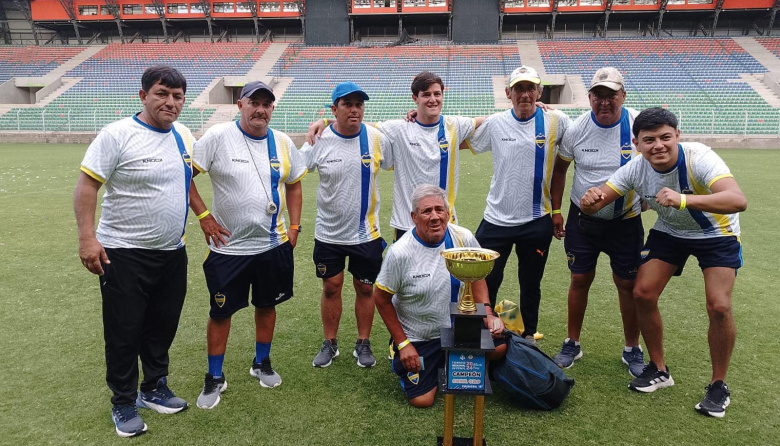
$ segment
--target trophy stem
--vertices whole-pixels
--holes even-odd
[[[457,306],[458,310],[464,313],[473,313],[477,311],[477,309],[472,291],[472,285],[471,281],[464,281],[464,287]]]

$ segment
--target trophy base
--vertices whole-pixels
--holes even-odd
[[[457,303],[450,303],[450,314],[453,320],[454,342],[455,346],[459,348],[474,348],[479,349],[481,342],[481,331],[484,326],[483,320],[486,316],[485,305],[480,303],[476,305],[476,311],[468,313],[464,313],[457,309]]]
[[[452,446],[473,446],[474,442],[473,438],[459,437],[452,437]],[[440,435],[437,439],[437,445],[442,446],[444,439]],[[487,446],[486,439],[485,441],[484,436],[481,443],[483,446]]]

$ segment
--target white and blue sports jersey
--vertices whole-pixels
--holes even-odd
[[[379,217],[380,199],[376,175],[383,165],[383,153],[389,150],[390,143],[380,131],[362,123],[360,132],[352,136],[345,136],[338,133],[329,125],[315,145],[304,144],[300,152],[306,166],[309,170],[317,169],[319,173],[319,186],[317,192],[317,215],[314,235],[317,240],[328,243],[350,245],[369,242],[380,237]]]
[[[621,196],[633,189],[658,213],[658,218],[653,228],[679,238],[696,239],[723,236],[740,236],[739,214],[719,214],[695,210],[688,208],[681,210],[671,207],[665,207],[656,202],[655,196],[662,188],[666,187],[679,193],[701,195],[711,194],[711,185],[722,178],[733,177],[729,169],[720,157],[705,144],[691,142],[679,144],[678,159],[676,166],[667,172],[657,172],[643,156],[635,158],[612,175],[606,184]]]
[[[97,240],[106,248],[138,248],[160,250],[172,250],[184,246],[184,234],[189,204],[189,187],[192,176],[192,165],[191,156],[194,139],[188,128],[175,121],[170,129],[158,129],[143,122],[135,115],[110,124],[103,128],[88,148],[81,164],[81,171],[105,185],[101,214],[96,233]]]
[[[217,247],[211,244],[210,249],[215,252],[232,255],[253,255],[268,251],[288,241],[283,213],[286,208],[286,184],[293,184],[301,180],[307,171],[298,151],[289,136],[282,132],[270,129],[264,137],[255,137],[244,132],[236,121],[217,124],[209,129],[195,145],[193,157],[194,165],[199,171],[208,173],[213,185],[214,194],[211,212],[219,224],[231,232],[227,245]],[[270,215],[267,211],[270,200],[276,205],[276,212]]]
[[[431,245],[421,240],[414,229],[405,233],[401,238],[389,247],[380,272],[375,283],[377,287],[393,295],[392,302],[400,322],[408,339],[414,342],[440,338],[440,327],[450,327],[450,318],[449,303],[457,301],[462,283],[451,276],[441,255],[444,249],[456,247],[480,247],[472,233],[468,229],[449,223],[445,237],[439,244]]]
[[[386,154],[387,168],[394,168],[395,173],[393,185],[393,204],[390,222],[391,227],[402,230],[410,230],[414,225],[411,219],[411,196],[416,187],[422,184],[430,184],[437,185],[447,193],[447,199],[450,210],[451,222],[457,223],[455,204],[459,179],[459,145],[474,132],[475,122],[473,118],[441,115],[438,123],[428,125],[400,120],[393,120],[380,123],[376,126],[388,137],[392,144],[392,150]]]
[[[469,140],[474,153],[492,152],[493,172],[484,215],[484,219],[492,224],[505,227],[522,225],[550,213],[550,183],[558,143],[565,133],[571,122],[568,116],[559,111],[546,112],[537,107],[535,114],[527,119],[518,118],[512,109],[489,116]]]
[[[632,141],[632,127],[634,119],[638,112],[632,109],[623,108],[620,120],[615,124],[608,126],[601,126],[596,120],[592,111],[588,111],[577,118],[567,130],[561,141],[558,156],[568,162],[574,161],[574,173],[570,196],[572,201],[579,206],[580,199],[589,188],[602,186],[617,169],[639,155]],[[634,191],[630,191],[624,196],[591,216],[607,220],[618,218],[634,218],[642,212],[639,197]]]

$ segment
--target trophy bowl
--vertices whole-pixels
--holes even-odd
[[[499,253],[491,250],[480,248],[453,248],[444,250],[441,254],[444,258],[447,269],[453,276],[465,284],[461,291],[458,302],[458,310],[465,313],[471,313],[476,311],[476,306],[471,287],[471,283],[485,278],[492,270],[496,259],[499,257]]]

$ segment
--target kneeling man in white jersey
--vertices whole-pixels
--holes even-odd
[[[723,160],[707,146],[699,143],[679,143],[678,121],[673,113],[661,108],[643,110],[636,118],[633,125],[634,143],[642,155],[617,170],[602,187],[588,189],[581,199],[581,210],[592,215],[631,191],[636,191],[658,214],[658,219],[650,232],[641,255],[642,259],[633,293],[637,308],[640,327],[651,361],[640,375],[631,381],[629,388],[641,392],[649,392],[675,384],[664,359],[662,322],[658,306],[659,297],[671,277],[680,275],[689,255],[695,256],[704,275],[707,313],[709,317],[708,339],[712,364],[712,377],[705,396],[694,408],[705,415],[723,417],[730,402],[730,391],[724,382],[736,336],[736,328],[732,311],[731,296],[738,268],[742,265],[739,218],[738,213],[747,209],[747,200]]]
[[[270,353],[276,319],[275,306],[293,297],[294,251],[299,231],[302,200],[300,180],[307,172],[293,141],[286,134],[269,128],[275,97],[271,88],[262,82],[254,81],[246,84],[241,92],[238,104],[241,119],[216,125],[208,130],[196,144],[193,158],[196,172],[208,173],[214,190],[213,208],[209,212],[193,185],[191,189],[191,205],[199,220],[210,250],[203,264],[211,305],[207,327],[208,370],[197,406],[209,410],[218,404],[227,384],[222,368],[233,314],[248,305],[251,286],[251,302],[255,309],[255,356],[249,371],[262,387],[271,388],[279,386],[283,380],[271,365]],[[286,208],[290,219],[290,231],[286,231],[283,213]]]
[[[412,206],[411,217],[415,226],[390,247],[376,282],[374,297],[377,308],[393,340],[395,354],[391,364],[393,370],[399,377],[402,388],[412,406],[423,408],[433,404],[438,382],[438,369],[444,366],[445,357],[440,342],[440,328],[450,326],[449,303],[457,300],[462,283],[449,274],[441,253],[444,249],[456,247],[480,247],[470,231],[449,222],[449,208],[445,191],[434,185],[423,184],[416,188],[411,197]],[[475,302],[486,304],[487,316],[484,321],[496,343],[496,350],[486,355],[489,360],[499,359],[506,354],[506,343],[503,337],[504,324],[490,309],[485,279],[472,283]]]

